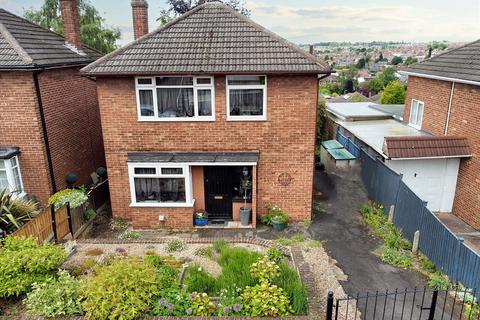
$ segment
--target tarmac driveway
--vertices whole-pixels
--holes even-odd
[[[323,172],[315,171],[314,190],[317,200],[321,200],[322,212],[315,214],[313,223],[309,230],[313,238],[323,242],[324,246],[331,258],[335,259],[338,265],[349,278],[341,283],[347,294],[354,296],[358,293],[370,292],[410,288],[426,285],[426,279],[417,272],[396,268],[382,262],[375,252],[379,247],[380,241],[371,236],[368,229],[363,223],[358,210],[368,199],[359,174],[352,172],[340,176]]]

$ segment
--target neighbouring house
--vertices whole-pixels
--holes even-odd
[[[277,205],[287,212],[293,221],[311,220],[317,98],[319,76],[331,73],[327,64],[219,2],[208,2],[194,8],[184,15],[147,34],[147,2],[140,0],[133,0],[132,5],[136,40],[82,69],[83,75],[96,78],[109,180],[113,216],[130,219],[136,228],[193,227],[193,212],[206,210],[211,224],[230,227],[239,226],[239,209],[245,198],[252,211],[251,227],[255,227],[257,217],[266,213],[266,204]],[[251,185],[246,187],[242,182],[249,181]]]
[[[80,68],[99,58],[101,54],[83,45],[80,41],[78,13],[75,0],[60,0],[61,10],[64,21],[65,37],[59,35],[0,8],[0,189],[7,189],[17,195],[35,197],[44,205],[52,193],[66,187],[65,176],[72,171],[78,176],[78,184],[88,184],[92,182],[91,175],[97,167],[105,165],[102,135],[95,82],[80,75]]]
[[[427,207],[434,212],[448,213],[452,211],[457,180],[461,160],[472,156],[467,138],[452,136],[451,137],[435,136],[416,127],[403,122],[400,116],[405,108],[399,105],[377,105],[373,103],[327,103],[327,110],[330,116],[330,120],[334,122],[334,130],[333,135],[350,154],[343,152],[343,158],[347,159],[351,156],[360,157],[360,148],[372,157],[380,159],[391,169],[395,172],[403,175],[403,180],[408,187],[417,194],[420,199],[427,202]],[[335,157],[336,150],[325,150]]]
[[[479,107],[480,95],[480,40],[473,42],[413,65],[402,72],[409,77],[404,120],[411,126],[430,133],[437,137],[463,136],[467,138],[470,144],[472,156],[461,161],[453,208],[452,212],[466,222],[475,228],[480,230],[480,156],[480,132],[478,128],[480,121],[480,111]]]

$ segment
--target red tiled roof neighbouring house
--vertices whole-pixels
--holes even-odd
[[[383,150],[386,155],[391,158],[420,158],[443,157],[471,157],[471,152],[467,138],[451,136],[447,137],[441,136],[412,136],[410,137],[385,137]]]

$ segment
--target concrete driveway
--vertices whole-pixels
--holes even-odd
[[[314,190],[317,200],[321,200],[322,212],[315,214],[313,223],[309,230],[313,238],[322,241],[331,258],[335,259],[338,265],[349,278],[341,284],[347,293],[352,296],[360,293],[400,289],[410,288],[426,285],[426,279],[417,272],[396,268],[382,262],[375,252],[380,247],[380,241],[371,236],[368,229],[363,223],[358,209],[368,200],[358,172],[349,172],[340,176],[323,172],[316,171],[314,181]]]

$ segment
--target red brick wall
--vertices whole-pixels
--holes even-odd
[[[317,76],[268,76],[268,97],[267,109],[268,121],[236,122],[226,122],[225,77],[221,76],[215,78],[216,110],[216,122],[138,122],[134,82],[133,78],[101,78],[97,80],[107,166],[109,174],[113,215],[128,218],[136,221],[139,211],[156,212],[151,217],[153,225],[158,222],[158,214],[166,210],[153,208],[131,209],[130,189],[126,162],[127,152],[146,151],[260,151],[260,160],[258,166],[258,183],[257,206],[259,214],[264,214],[266,204],[270,203],[278,205],[288,212],[293,220],[299,221],[311,218],[311,211],[317,94]],[[278,181],[278,176],[283,173],[290,175],[292,179],[290,186],[282,186]],[[168,211],[175,212],[176,208]]]
[[[70,172],[76,173],[79,179],[77,185],[92,183],[90,174],[100,166],[105,166],[101,126],[95,82],[79,75],[79,68],[63,68],[47,70],[39,74],[39,81],[50,146],[56,184],[58,190],[66,187],[65,177]]]
[[[21,173],[25,191],[30,195],[34,194],[42,204],[45,204],[50,194],[51,189],[45,150],[43,142],[43,133],[39,113],[32,72],[1,72],[0,78],[0,146],[15,146],[20,147],[21,154],[19,158]]]
[[[453,212],[476,229],[480,229],[480,133],[478,126],[480,119],[479,103],[480,99],[480,87],[456,83],[452,100],[451,111],[447,135],[456,135],[468,137],[474,158],[461,160],[461,162],[454,203]],[[405,117],[407,122],[411,99],[414,98],[425,102],[424,118],[422,128],[436,135],[444,135],[451,88],[451,82],[414,77],[409,77]]]

